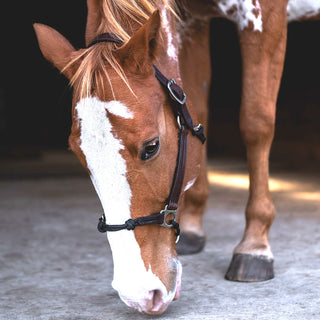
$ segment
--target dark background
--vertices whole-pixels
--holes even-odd
[[[71,124],[71,101],[72,91],[68,86],[67,80],[43,58],[40,52],[32,26],[35,21],[50,25],[69,39],[74,46],[79,48],[84,46],[84,33],[86,17],[86,0],[59,1],[30,1],[18,5],[14,3],[4,5],[1,22],[1,51],[2,61],[0,83],[0,158],[15,159],[38,156],[46,149],[67,149],[67,141]],[[320,131],[319,127],[320,113],[320,58],[320,22],[306,22],[289,24],[288,45],[284,73],[278,101],[276,132],[276,136],[272,151],[272,158],[276,160],[284,160],[288,165],[317,164],[320,159]],[[222,19],[217,19],[212,22],[212,67],[213,73],[209,140],[208,147],[210,156],[222,156],[243,157],[245,153],[239,133],[238,122],[241,81],[241,62],[236,30],[232,23]]]

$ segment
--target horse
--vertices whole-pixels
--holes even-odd
[[[269,189],[269,154],[274,134],[276,103],[284,62],[288,21],[320,18],[320,3],[312,0],[175,0],[87,0],[88,13],[85,36],[87,48],[76,50],[67,39],[54,29],[42,24],[33,24],[43,56],[68,78],[74,90],[72,105],[72,123],[69,145],[89,174],[102,204],[104,213],[99,222],[99,231],[106,231],[112,253],[114,265],[113,287],[127,305],[141,312],[154,315],[162,314],[171,302],[180,297],[182,268],[177,254],[189,254],[201,251],[206,243],[202,220],[209,191],[206,170],[206,149],[203,144],[208,122],[209,85],[211,80],[209,40],[209,23],[212,18],[223,17],[237,24],[242,58],[242,93],[240,111],[240,129],[246,148],[250,182],[249,197],[245,212],[246,224],[243,238],[235,249],[225,277],[229,280],[247,282],[268,280],[274,277],[272,252],[268,240],[268,233],[275,216],[275,211]],[[181,240],[176,244],[181,230]]]

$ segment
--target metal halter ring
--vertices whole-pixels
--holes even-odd
[[[168,205],[166,205],[164,210],[162,210],[161,209],[160,214],[164,214],[163,223],[160,225],[168,228],[172,228],[174,226],[171,224],[167,224],[166,219],[169,214],[173,214],[174,218],[174,219],[172,220],[176,222],[177,216],[177,210],[173,210],[167,209]]]
[[[174,84],[176,84],[176,81],[174,79],[170,79],[167,84],[167,87],[172,98],[180,104],[182,105],[185,104],[186,100],[186,98],[187,98],[185,93],[183,91],[183,98],[181,99],[175,94],[171,87]]]
[[[197,131],[201,130],[202,126],[203,127],[201,123],[200,123],[196,126],[194,126],[193,131],[195,132],[199,132]]]

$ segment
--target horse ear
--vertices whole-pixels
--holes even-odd
[[[50,62],[69,79],[72,77],[73,73],[70,68],[63,70],[67,64],[71,61],[73,55],[76,51],[67,39],[58,32],[52,28],[43,24],[35,23],[33,26],[37,37],[40,49],[44,57]]]
[[[87,19],[85,35],[85,42],[87,47],[95,37],[97,34],[97,30],[98,30],[101,19],[101,11],[100,4],[101,0],[87,0]]]
[[[115,52],[116,57],[119,59],[120,63],[125,65],[132,71],[136,73],[145,73],[151,70],[151,66],[157,55],[158,48],[160,39],[160,29],[161,23],[159,11],[157,9],[149,19],[131,38],[131,39]]]

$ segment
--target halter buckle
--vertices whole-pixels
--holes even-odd
[[[166,205],[164,210],[161,210],[160,213],[164,215],[163,222],[161,225],[161,226],[169,228],[171,228],[174,226],[171,224],[167,224],[166,219],[169,214],[173,214],[174,218],[173,217],[173,221],[176,221],[177,217],[177,210],[173,210],[167,209],[168,205]]]
[[[172,85],[175,84],[177,84],[175,80],[174,79],[170,79],[167,84],[167,87],[172,98],[177,102],[182,105],[184,105],[186,101],[186,97],[187,98],[185,93],[183,92],[182,91],[183,95],[183,98],[181,99],[175,94],[173,88],[172,90]]]

